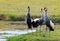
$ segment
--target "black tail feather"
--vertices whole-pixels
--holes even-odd
[[[48,29],[51,31],[54,31],[54,29],[52,28]]]

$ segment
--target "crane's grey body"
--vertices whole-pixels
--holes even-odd
[[[53,24],[49,17],[47,13],[47,11],[45,11],[45,23],[47,27],[48,27],[50,31],[54,31],[53,27],[52,23]]]

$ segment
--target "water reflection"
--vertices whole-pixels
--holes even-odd
[[[37,30],[6,30],[4,31],[0,31],[0,41],[6,41],[6,37],[14,36],[17,35],[26,34],[31,32],[35,32]]]

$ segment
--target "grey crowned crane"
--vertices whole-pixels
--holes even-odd
[[[28,11],[26,21],[27,19],[27,23],[28,29],[32,29],[31,22],[30,10],[30,7],[28,5]]]
[[[28,11],[26,21],[27,19],[27,23],[28,29],[32,29],[33,28],[31,27],[36,28],[40,25],[42,25],[43,21],[43,17],[39,18],[37,18],[33,20],[30,15],[30,7],[28,5]]]
[[[54,24],[49,17],[47,12],[47,8],[44,8],[45,14],[45,23],[47,27],[48,27],[50,31],[54,31]]]
[[[44,16],[45,14],[44,19],[44,21],[46,25],[46,31],[48,26],[49,29],[49,38],[50,36],[50,31],[54,31],[54,24],[51,20],[48,15],[47,8],[45,6],[44,10],[45,12]],[[44,37],[46,36],[44,35],[43,35]],[[45,33],[46,35],[46,32]]]
[[[28,5],[28,10],[27,17],[27,21],[28,29],[32,29],[32,25],[34,29],[36,27],[39,25],[39,21],[35,19],[33,20],[30,15],[30,7]]]
[[[51,20],[48,15],[47,8],[45,6],[44,10],[45,12],[44,17],[44,21],[46,25],[46,29],[48,26],[49,30],[49,38],[50,36],[50,31],[54,31],[54,24]],[[46,36],[44,35],[43,35],[44,37]],[[45,33],[46,35],[46,32]]]
[[[44,21],[44,16],[43,15],[39,18],[37,18],[33,20],[32,24],[33,28],[37,28],[40,24],[40,30],[41,32],[41,27]],[[41,15],[43,13],[43,9],[41,7]],[[39,28],[38,27],[38,29],[39,29]]]
[[[32,27],[34,28],[38,28],[36,27],[39,26],[39,19],[37,20],[35,19],[33,20],[30,15],[30,7],[28,5],[28,11],[26,19],[26,22],[29,30],[30,28],[32,31]]]

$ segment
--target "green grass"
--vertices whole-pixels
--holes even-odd
[[[16,36],[10,37],[6,40],[9,41],[50,41],[48,40],[53,41],[60,41],[60,28],[59,27],[60,25],[56,25],[55,27],[55,31],[51,32],[50,33],[50,38],[49,36],[49,32],[47,30],[46,34],[44,29],[43,32],[37,31],[37,32],[25,34]],[[45,37],[43,36],[45,33]]]
[[[20,16],[28,14],[27,13],[27,6],[29,5],[31,9],[31,15],[34,16],[32,15],[36,16],[40,16],[38,15],[42,13],[40,13],[40,8],[43,7],[47,7],[48,9],[49,14],[52,15],[57,15],[55,16],[60,15],[60,0],[59,1],[57,0],[28,0],[30,1],[26,0],[0,0],[0,14],[15,15],[16,17],[16,15],[20,15]]]

